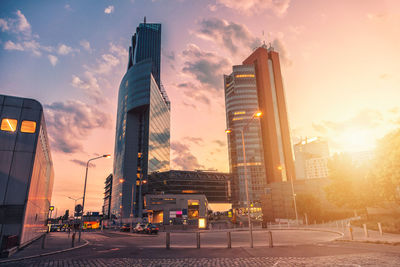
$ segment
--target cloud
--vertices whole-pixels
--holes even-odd
[[[172,142],[171,144],[171,148],[176,155],[172,162],[179,168],[183,170],[189,170],[202,169],[206,168],[203,165],[199,164],[197,159],[191,152],[188,146],[184,144],[176,142]]]
[[[85,40],[81,40],[80,43],[81,46],[87,51],[92,52],[91,46],[89,41]]]
[[[58,60],[58,58],[56,56],[52,55],[48,55],[48,58],[51,64],[54,66],[57,64]]]
[[[5,18],[7,19],[0,18],[0,27],[3,32],[8,31],[18,34],[23,34],[21,35],[25,37],[23,38],[30,38],[31,36],[31,26],[23,13],[19,10],[17,10],[16,14],[15,12],[16,18]]]
[[[88,138],[92,131],[99,128],[106,128],[111,127],[111,118],[109,114],[94,106],[89,105],[79,101],[68,101],[64,102],[55,102],[49,105],[45,105],[46,121],[47,126],[52,149],[66,153],[72,153],[80,151],[83,151],[82,141]]]
[[[213,142],[217,144],[222,147],[226,147],[226,142],[219,140],[214,140]]]
[[[105,7],[104,13],[106,14],[110,14],[114,12],[114,6],[111,5],[109,6],[106,8]]]
[[[81,160],[75,159],[71,159],[70,161],[80,166],[85,167],[86,167],[87,163],[87,162]],[[93,162],[90,162],[89,164],[89,168],[92,168],[96,166]]]
[[[292,61],[289,53],[286,47],[286,45],[283,41],[282,39],[274,39],[272,43],[272,47],[277,51],[279,52],[279,56],[280,60],[285,66],[290,67],[293,63],[293,61]]]
[[[0,29],[4,32],[9,30],[8,22],[4,19],[0,18]]]
[[[192,83],[188,82],[184,82],[186,83],[177,84],[179,88],[183,89],[183,95],[190,99],[194,103],[202,103],[209,106],[211,102],[208,96],[207,97],[208,88],[198,87]]]
[[[68,54],[73,52],[76,50],[64,44],[59,44],[57,51],[58,54],[63,55],[68,55]]]
[[[203,85],[207,86],[211,88],[216,91],[222,90],[222,76],[224,72],[230,67],[230,62],[226,59],[212,52],[203,51],[199,47],[194,44],[189,44],[182,54],[185,59],[184,66],[182,70],[185,73],[187,73],[195,78],[199,82]]]
[[[225,20],[217,18],[209,18],[200,21],[200,29],[197,33],[198,37],[214,42],[222,46],[228,50],[233,55],[244,48],[252,49],[261,45],[261,39],[254,37],[245,25],[233,22],[229,22]]]
[[[69,4],[65,4],[64,8],[68,11],[72,11],[72,9],[70,5]]]
[[[162,53],[164,57],[165,56],[168,60],[172,61],[175,61],[175,53],[172,51],[168,51],[164,49],[162,49]]]
[[[94,99],[97,103],[101,103],[105,100],[99,86],[98,82],[93,73],[86,71],[83,76],[82,78],[78,76],[74,75],[72,75],[72,79],[71,84],[73,87],[83,89],[83,92],[92,99]]]
[[[18,31],[23,33],[26,35],[30,36],[31,34],[31,26],[30,24],[24,15],[19,9],[16,13],[18,18],[17,21],[17,25],[16,23],[17,29]]]
[[[388,18],[388,14],[386,13],[367,13],[366,15],[369,20],[378,21],[382,21],[387,19]]]
[[[232,54],[232,55],[247,56],[253,49],[262,45],[261,39],[253,35],[244,24],[240,24],[233,22],[229,22],[225,20],[217,18],[208,18],[199,22],[200,28],[196,33],[198,37],[215,43]],[[292,62],[290,55],[283,40],[282,34],[276,34],[279,35],[272,40],[272,45],[275,50],[279,52],[282,63],[287,66],[291,66]]]
[[[187,137],[189,136],[183,138],[183,139],[193,143],[199,145],[204,142],[203,138],[197,137]]]
[[[278,16],[284,15],[289,7],[290,3],[290,0],[217,0],[217,4],[218,3],[227,7],[238,11],[247,15],[251,15],[254,14],[259,13],[266,10],[270,10]]]
[[[22,45],[18,43],[15,43],[9,40],[10,41],[7,41],[4,45],[4,49],[7,50],[11,50],[24,51],[24,49]]]

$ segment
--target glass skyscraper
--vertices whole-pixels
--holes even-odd
[[[127,71],[123,78],[119,89],[118,102],[113,179],[111,203],[111,212],[122,222],[128,222],[130,217],[142,217],[143,201],[142,194],[145,190],[148,180],[148,175],[157,171],[168,171],[170,167],[170,103],[160,80],[161,36],[161,24],[155,24],[141,23],[132,38],[132,43],[129,49],[129,59]]]
[[[278,53],[272,47],[268,48],[264,45],[255,50],[247,59],[243,61],[243,65],[234,66],[232,74],[224,76],[226,113],[227,127],[232,131],[228,138],[228,143],[230,163],[230,169],[233,175],[234,207],[242,207],[246,204],[243,150],[240,131],[249,121],[257,110],[262,112],[262,117],[250,123],[248,128],[244,132],[248,175],[249,193],[249,201],[257,204],[265,191],[266,185],[270,183],[294,180],[295,176],[293,157],[283,84]]]

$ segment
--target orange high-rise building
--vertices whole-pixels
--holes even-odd
[[[242,207],[246,204],[245,183],[246,179],[249,185],[249,199],[251,203],[258,204],[269,183],[295,180],[295,173],[290,134],[281,72],[278,53],[271,48],[267,49],[265,45],[253,52],[241,65],[233,66],[233,73],[224,76],[227,127],[232,131],[228,138],[230,169],[233,179],[233,201],[235,207]],[[245,178],[243,151],[241,133],[244,126],[244,140],[246,152],[247,179]],[[259,119],[252,121],[252,115],[257,111],[261,111],[263,115]]]

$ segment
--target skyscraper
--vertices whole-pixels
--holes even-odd
[[[268,48],[264,45],[255,50],[247,59],[243,61],[243,65],[233,66],[232,74],[224,76],[225,99],[227,127],[233,131],[228,137],[228,142],[230,165],[230,169],[233,175],[234,196],[236,200],[233,206],[243,206],[246,201],[245,197],[244,176],[244,161],[242,155],[242,146],[240,129],[249,122],[255,112],[259,110],[264,114],[260,119],[252,122],[244,133],[248,174],[249,190],[249,201],[258,202],[268,183],[287,181],[295,178],[293,158],[284,92],[279,59],[279,54],[272,47]]]
[[[143,204],[142,187],[146,186],[148,174],[157,171],[169,171],[170,151],[170,103],[160,80],[161,30],[161,24],[150,24],[145,22],[140,24],[132,38],[132,42],[129,51],[128,69],[122,80],[119,90],[118,102],[113,179],[111,205],[111,213],[124,222],[131,217],[141,217]]]

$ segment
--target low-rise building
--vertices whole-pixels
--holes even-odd
[[[47,229],[47,221],[52,192],[54,176],[53,165],[42,105],[38,101],[31,99],[0,95],[0,221],[0,234],[1,250],[5,250],[11,246],[22,246],[43,235]]]
[[[206,218],[208,211],[208,201],[204,194],[145,194],[145,205],[148,215],[148,219],[150,223],[171,224],[197,224],[200,217],[201,218]]]

